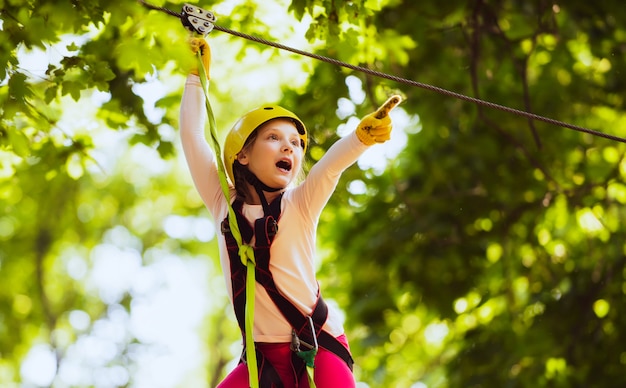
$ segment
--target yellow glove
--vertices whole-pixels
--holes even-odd
[[[205,39],[195,37],[190,39],[190,45],[193,53],[196,54],[200,50],[202,63],[206,74],[207,80],[210,80],[210,75],[209,68],[210,70],[211,52],[210,47],[208,43]],[[199,72],[197,66],[191,70],[191,74],[199,75]]]
[[[389,116],[389,112],[403,100],[400,95],[394,95],[387,100],[377,111],[368,115],[363,118],[357,127],[356,134],[360,141],[364,144],[370,146],[377,143],[383,143],[390,139],[390,135],[392,128],[391,118]]]

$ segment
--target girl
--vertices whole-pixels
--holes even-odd
[[[380,109],[362,120],[355,132],[336,142],[319,162],[312,167],[306,179],[299,185],[294,184],[301,171],[307,144],[307,131],[303,122],[293,113],[277,105],[266,105],[245,114],[228,133],[224,146],[224,164],[231,183],[230,194],[244,241],[254,247],[256,262],[255,306],[253,335],[258,362],[260,386],[309,387],[305,368],[307,351],[319,349],[314,355],[314,382],[317,387],[355,387],[355,380],[352,373],[352,359],[340,317],[335,311],[328,309],[321,296],[315,272],[316,229],[320,214],[337,184],[341,174],[371,145],[389,140],[391,123],[388,113],[401,99],[395,95]],[[183,150],[196,188],[215,221],[216,229],[222,231],[219,242],[221,264],[229,293],[242,333],[245,302],[245,267],[240,260],[228,219],[228,204],[220,186],[216,158],[204,138],[205,118],[204,94],[196,70],[187,79],[181,104],[180,121]],[[219,387],[249,387],[245,350],[241,362],[222,382]],[[200,50],[205,72],[209,75],[210,49],[205,39],[192,39],[193,52]]]

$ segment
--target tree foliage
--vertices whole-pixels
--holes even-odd
[[[355,358],[357,379],[373,386],[484,387],[620,386],[626,384],[623,310],[626,290],[626,183],[626,148],[623,144],[413,87],[341,69],[333,65],[288,54],[215,31],[208,37],[214,52],[211,93],[220,128],[225,128],[250,107],[272,100],[295,110],[311,130],[311,163],[320,158],[347,125],[371,111],[391,93],[405,94],[394,137],[407,140],[400,153],[392,153],[384,169],[371,167],[371,153],[345,173],[322,218],[319,229],[320,279],[327,299],[336,301],[346,313],[346,327]],[[185,73],[193,66],[184,30],[177,19],[130,1],[60,1],[0,2],[0,300],[0,382],[12,386],[29,378],[23,371],[37,346],[44,344],[55,365],[42,386],[142,385],[145,354],[158,354],[164,336],[178,343],[186,341],[155,322],[153,331],[137,330],[137,322],[150,310],[145,301],[170,293],[178,275],[199,286],[176,296],[170,316],[194,313],[195,326],[182,328],[203,338],[198,365],[170,385],[215,386],[236,356],[237,329],[227,305],[210,223],[182,162],[175,129]],[[619,2],[480,0],[435,3],[394,0],[294,0],[290,2],[215,2],[198,6],[216,11],[220,25],[275,41],[300,43],[317,53],[484,100],[626,138],[624,107],[626,60],[626,11]],[[86,340],[105,346],[107,357],[75,359]],[[177,11],[182,2],[153,2]],[[153,87],[161,87],[155,102],[149,99]],[[79,379],[69,366],[85,371]],[[126,330],[114,332],[115,322]]]

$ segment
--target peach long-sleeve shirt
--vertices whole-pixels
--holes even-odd
[[[367,148],[353,132],[334,144],[322,158],[311,169],[306,179],[298,185],[285,191],[281,204],[281,216],[278,222],[278,232],[270,249],[270,269],[279,290],[304,314],[310,315],[318,296],[318,283],[316,279],[316,230],[320,214],[335,189],[342,172],[356,161]],[[181,104],[180,121],[182,146],[195,185],[203,201],[213,217],[217,232],[228,211],[227,201],[220,187],[215,156],[206,140],[204,132],[206,117],[203,92],[198,76],[190,75],[187,80]],[[256,283],[255,296],[254,340],[258,342],[289,342],[291,338],[291,327],[261,285]],[[219,235],[219,249],[221,265],[228,293],[232,301],[229,258],[224,237]],[[343,335],[343,323],[340,314],[329,306],[329,314],[324,329],[334,336]],[[263,216],[262,205],[243,204],[243,215],[251,222]],[[235,191],[231,186],[230,199],[234,201]]]

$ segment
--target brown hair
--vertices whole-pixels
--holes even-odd
[[[245,173],[242,169],[248,169],[248,166],[245,166],[239,163],[237,158],[233,163],[233,172],[234,180],[233,184],[236,191],[237,197],[241,200],[245,202],[250,200],[251,196],[250,188],[245,177]],[[239,153],[243,151],[248,151],[252,146],[256,140],[258,136],[258,127],[249,135]]]

